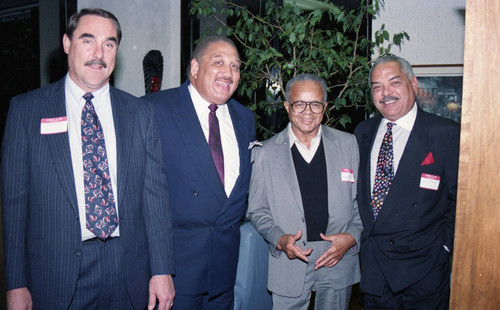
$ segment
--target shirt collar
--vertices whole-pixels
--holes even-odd
[[[194,86],[190,83],[189,82],[188,88],[190,95],[196,110],[205,111],[207,115],[209,112],[208,106],[211,104],[202,97]],[[218,105],[218,107],[217,112],[224,113],[226,113],[225,112],[227,108],[227,104],[225,103]]]
[[[287,127],[289,139],[290,148],[292,148],[295,143],[297,143],[307,149],[307,147],[298,140],[298,139],[293,132],[292,127],[290,122]],[[320,124],[318,132],[312,139],[311,144],[312,146],[313,142],[314,141],[319,140],[321,136],[322,131],[322,127]]]
[[[408,130],[411,131],[415,122],[418,108],[417,109],[417,104],[415,103],[412,109],[405,115],[399,119],[394,122],[396,125],[400,127]],[[382,124],[384,125],[390,122],[390,121],[384,118],[383,118]]]
[[[72,97],[75,102],[80,102],[80,100],[84,100],[83,96],[86,92],[83,90],[73,81],[68,73],[66,76],[65,85],[66,90],[68,94]],[[106,83],[103,87],[96,91],[92,92],[92,93],[94,97],[95,101],[93,101],[94,105],[100,101],[96,98],[99,98],[108,94],[109,92],[109,83]]]

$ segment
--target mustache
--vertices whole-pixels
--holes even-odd
[[[86,66],[98,65],[104,67],[102,68],[107,68],[107,64],[101,59],[93,59],[93,60],[86,62],[85,65]]]
[[[383,98],[378,102],[382,104],[383,104],[387,102],[388,101],[395,100],[399,100],[399,97],[387,96]]]
[[[233,83],[234,82],[232,78],[233,77],[219,76],[217,79],[223,80],[229,83]]]

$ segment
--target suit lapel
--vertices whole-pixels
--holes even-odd
[[[417,113],[417,117],[409,137],[400,161],[398,167],[393,183],[386,201],[389,200],[389,204],[393,204],[397,198],[403,196],[398,193],[407,192],[407,188],[409,188],[411,180],[415,180],[419,171],[415,168],[420,166],[423,160],[429,151],[434,139],[435,138],[428,134],[426,129],[427,127],[424,115],[419,110]],[[390,195],[391,191],[397,194]]]
[[[112,109],[116,140],[117,160],[117,186],[118,188],[117,193],[124,193],[126,189],[128,170],[131,152],[130,150],[134,132],[136,118],[125,98],[117,91],[112,87],[110,87],[110,97]],[[122,200],[124,196],[123,194],[118,194],[118,205],[123,206]]]
[[[53,163],[61,185],[74,211],[78,214],[78,210],[76,192],[74,181],[74,177],[69,140],[68,131],[58,134],[50,134],[45,136]],[[41,105],[41,118],[52,118],[66,116],[65,95],[65,79],[61,79],[50,91],[47,92],[43,102]]]
[[[368,208],[360,208],[358,212],[363,212],[367,213],[370,219],[369,224],[370,230],[374,229],[375,220],[371,206],[371,152],[374,147],[373,145],[378,128],[382,119],[379,115],[376,120],[372,122],[372,126],[367,129],[362,135],[361,141],[359,146],[360,150],[360,154],[366,154],[365,161],[359,163],[364,167],[360,167],[359,174],[363,173],[366,175],[358,177],[358,182],[365,182],[361,188],[365,189],[365,193],[358,193],[358,195],[364,195],[367,203]]]
[[[171,108],[176,115],[173,119],[179,129],[179,133],[184,141],[186,149],[193,160],[194,165],[196,166],[205,182],[221,203],[224,204],[227,199],[227,197],[212,159],[211,154],[197,115],[187,87],[188,83],[184,83],[179,89],[180,100]]]
[[[410,167],[412,167],[411,171],[416,174],[416,170],[413,168],[420,166],[423,160],[430,150],[431,147],[435,140],[435,136],[431,135],[428,130],[427,118],[425,114],[419,109],[417,111],[417,115],[413,129],[409,138],[399,165],[403,169]],[[406,174],[406,170],[401,170],[404,171]]]
[[[414,188],[413,181],[419,179],[419,169],[415,169],[420,166],[423,160],[429,151],[434,140],[432,136],[427,133],[425,115],[418,110],[416,119],[399,163],[397,172],[391,186],[389,193],[385,199],[384,204],[377,220],[379,222],[384,219],[384,214],[394,214],[391,209],[396,208],[400,205],[398,200],[403,198],[408,200],[408,188]]]
[[[237,179],[229,196],[225,201],[230,201],[232,196],[237,195],[241,192],[240,188],[245,167],[250,161],[250,152],[248,149],[249,143],[248,138],[248,134],[245,127],[238,125],[243,123],[240,115],[230,99],[227,104],[236,139],[237,140],[239,159],[239,174]],[[226,209],[230,207],[231,203],[224,203],[222,208],[218,214],[221,215],[225,213]],[[248,190],[244,188],[245,192]]]
[[[230,114],[233,127],[237,141],[239,152],[240,163],[239,168],[239,175],[238,179],[235,184],[235,188],[240,178],[243,171],[244,165],[243,163],[249,162],[249,157],[248,144],[249,142],[247,138],[247,134],[243,126],[238,126],[238,124],[242,123],[240,115],[237,112],[230,100],[228,104],[228,109]]]
[[[279,133],[275,141],[276,145],[276,156],[273,157],[274,165],[280,169],[284,177],[284,181],[290,189],[297,207],[303,216],[304,214],[303,205],[300,190],[292,156],[289,141],[288,128]]]
[[[329,214],[334,214],[334,207],[335,193],[339,187],[340,174],[341,168],[350,168],[348,167],[341,167],[339,164],[342,156],[339,152],[339,146],[336,138],[323,128],[322,129],[322,135],[323,145],[325,152],[326,168],[327,174],[328,196],[328,202]]]
[[[239,175],[234,185],[233,189],[231,193],[238,193],[241,185],[242,179],[244,173],[250,173],[250,170],[246,172],[244,171],[249,167],[251,152],[248,148],[251,141],[249,141],[248,129],[244,126],[238,125],[244,123],[240,114],[233,104],[232,99],[228,103],[228,108],[233,126],[238,146],[239,160]]]

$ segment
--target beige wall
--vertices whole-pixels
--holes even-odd
[[[164,58],[163,89],[180,86],[180,32],[180,18],[181,10],[180,6],[181,0],[154,0],[132,1],[110,0],[78,0],[78,9],[89,7],[99,7],[110,11],[117,17],[122,27],[123,37],[119,48],[117,65],[114,74],[115,86],[136,96],[141,96],[145,94],[142,61],[147,52],[153,49],[160,50]]]
[[[465,17],[465,0],[387,0],[377,19],[373,20],[373,30],[379,29],[381,25],[385,23],[385,27],[391,34],[404,30],[409,34],[410,38],[402,47],[400,52],[397,48],[392,50],[393,53],[406,59],[414,66],[415,74],[420,75],[462,75],[463,66],[442,66],[435,68],[426,65],[448,65],[463,64]]]

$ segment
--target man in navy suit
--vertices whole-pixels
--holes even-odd
[[[234,43],[225,36],[207,37],[196,45],[188,71],[189,80],[180,87],[146,95],[146,99],[152,102],[160,133],[167,170],[174,231],[174,242],[176,273],[173,278],[176,289],[175,309],[232,309],[240,237],[239,226],[244,212],[251,171],[249,143],[255,139],[255,120],[252,112],[231,98],[238,85],[240,74],[240,58]],[[218,140],[219,151],[214,152],[213,140]],[[218,121],[218,126],[213,127],[214,115]],[[219,138],[215,139],[214,129],[219,132]]]
[[[360,151],[360,164],[358,186],[358,205],[364,228],[361,239],[361,289],[364,293],[364,309],[448,309],[450,283],[450,258],[453,248],[459,148],[459,127],[457,123],[423,111],[416,104],[417,79],[414,75],[410,64],[404,59],[394,56],[385,56],[378,60],[371,69],[369,78],[373,102],[381,115],[367,120],[359,124],[355,131]]]
[[[113,71],[121,35],[120,25],[114,14],[100,9],[84,9],[71,17],[63,42],[64,51],[68,56],[69,73],[59,82],[12,99],[3,141],[1,178],[8,309],[143,309],[149,302],[148,309],[154,308],[158,299],[160,309],[170,309],[175,294],[171,276],[174,272],[171,213],[169,208],[165,169],[159,137],[151,105],[109,85],[109,78]],[[84,156],[89,154],[93,156],[89,161]],[[90,140],[91,144],[81,147]]]

